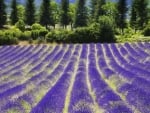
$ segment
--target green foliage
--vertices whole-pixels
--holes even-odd
[[[97,35],[97,31],[95,30],[91,27],[80,27],[82,28],[77,28],[69,38],[71,38],[69,40],[74,43],[84,43],[97,42],[97,37],[98,39]]]
[[[44,38],[45,36],[48,32],[48,30],[46,30],[46,28],[37,23],[36,23],[34,24],[33,24],[31,28],[32,30],[31,35],[34,40],[39,38],[40,37]]]
[[[32,25],[35,21],[35,9],[34,0],[27,0],[25,10],[25,23],[28,25]]]
[[[138,27],[139,29],[143,29],[146,25],[148,22],[148,11],[149,13],[148,8],[148,1],[146,0],[137,0],[137,8],[136,8],[138,16],[138,21],[137,19],[138,23]]]
[[[75,17],[74,27],[82,27],[87,26],[88,15],[87,10],[86,4],[86,0],[78,0],[77,3],[77,5]]]
[[[55,23],[53,18],[52,15],[52,11],[50,5],[51,5],[50,0],[43,0],[42,5],[41,3],[40,16],[40,24],[44,26],[46,26],[47,29],[48,25],[50,25],[54,26]]]
[[[115,41],[114,28],[113,20],[107,16],[100,16],[99,21],[99,27],[96,29],[99,29],[99,37],[98,41],[101,42],[114,42]]]
[[[131,12],[130,25],[133,29],[137,29],[138,26],[137,25],[138,16],[137,9],[138,8],[137,5],[138,7],[137,0],[133,0],[132,3]]]
[[[11,7],[12,11],[11,12],[11,16],[10,17],[12,25],[14,25],[18,20],[18,16],[17,5],[17,1],[16,0],[12,0]]]
[[[143,29],[146,25],[148,22],[148,1],[146,0],[133,0],[131,10],[131,16],[130,21],[131,27],[132,27],[137,30],[138,29]]]
[[[5,25],[7,17],[6,10],[5,12],[6,6],[4,0],[0,0],[0,28],[4,27],[2,26]]]
[[[31,31],[24,31],[26,32],[22,32],[20,38],[19,36],[19,40],[30,40],[31,38]]]
[[[144,36],[150,36],[150,21],[149,24],[144,28],[143,33]]]
[[[117,14],[118,12],[117,16],[116,21],[117,19],[117,25],[122,31],[123,34],[124,30],[125,26],[126,28],[126,14],[128,9],[127,8],[127,0],[119,0],[117,6]]]
[[[39,30],[32,30],[31,32],[31,36],[33,40],[34,40],[38,39],[39,35]]]
[[[90,7],[90,15],[92,19],[95,17],[96,6],[97,4],[97,0],[91,0]]]
[[[25,9],[23,5],[17,5],[17,9],[18,19],[20,20],[24,20]]]
[[[70,33],[71,35],[72,31],[64,30],[55,30],[50,32],[46,35],[46,38],[47,42],[55,42],[59,43],[68,42],[69,41],[68,38]]]
[[[51,6],[52,14],[52,15],[54,26],[55,28],[55,24],[59,22],[60,18],[59,20],[60,17],[59,12],[59,4],[56,3],[56,1],[51,1],[50,6]]]
[[[106,0],[97,0],[97,3],[95,11],[95,19],[98,20],[99,16],[102,16],[106,14],[106,10],[102,8],[104,7],[103,6],[106,4]]]
[[[31,27],[32,30],[38,30],[46,28],[37,23],[34,23]]]
[[[62,26],[66,28],[66,27],[69,23],[69,14],[68,16],[69,10],[69,0],[62,0],[61,3],[61,12],[60,16],[61,14],[60,18],[60,22]]]
[[[98,37],[99,35],[98,31],[95,30],[93,26],[91,27],[79,27],[73,31],[63,30],[56,30],[49,32],[46,36],[46,38],[47,42],[51,42],[64,43],[85,43],[96,42],[98,41]]]
[[[23,20],[19,20],[15,25],[19,30],[24,31],[25,31],[25,24]]]
[[[13,30],[9,30],[7,31],[0,31],[0,45],[7,45],[18,44],[18,43],[17,34],[18,36],[17,32],[11,31]]]

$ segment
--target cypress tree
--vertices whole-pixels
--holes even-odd
[[[138,4],[137,6],[138,20],[138,25],[140,29],[143,29],[144,27],[148,22],[148,1],[146,0],[137,0]]]
[[[27,0],[26,4],[25,13],[25,23],[28,25],[33,25],[31,24],[35,23],[35,7],[34,0]]]
[[[136,32],[137,26],[138,15],[137,12],[137,7],[138,3],[137,5],[137,0],[134,0],[132,1],[131,12],[130,25],[131,27],[135,29]]]
[[[69,12],[69,0],[62,0],[61,3],[61,13],[60,22],[62,26],[66,28],[69,23],[69,14],[68,16]]]
[[[87,26],[87,20],[88,18],[87,13],[86,0],[78,0],[77,3],[77,5],[75,17],[74,27],[80,27]]]
[[[125,26],[126,28],[126,20],[127,6],[127,0],[119,0],[117,6],[117,12],[118,10],[117,19],[117,25],[121,30],[123,34],[124,31]]]
[[[47,29],[48,25],[50,25],[54,26],[55,23],[53,19],[51,10],[50,3],[52,1],[48,0],[43,0],[42,5],[41,3],[40,16],[40,24],[44,26],[46,26]]]
[[[18,20],[18,16],[17,5],[17,1],[16,0],[12,0],[11,7],[12,9],[10,18],[11,20],[11,24],[14,25]]]
[[[0,0],[0,28],[4,27],[2,26],[5,25],[7,17],[6,10],[5,12],[6,6],[4,2],[4,0]]]
[[[95,15],[96,8],[97,2],[97,0],[91,0],[91,13],[90,11],[91,15],[92,19]]]
[[[105,10],[101,7],[106,4],[106,1],[104,0],[97,0],[97,3],[95,13],[95,17],[96,21],[99,17],[100,16],[106,15],[105,14]]]

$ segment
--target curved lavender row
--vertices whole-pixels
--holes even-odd
[[[149,78],[150,72],[146,71],[147,70],[142,70],[142,68],[138,68],[138,70],[136,66],[132,66],[126,63],[126,61],[122,58],[117,50],[117,48],[115,46],[111,45],[111,49],[112,49],[114,54],[116,58],[119,58],[116,60],[120,61],[120,63],[124,65],[126,68],[127,70],[128,68],[131,72],[136,73],[138,73],[135,75],[137,75],[133,81],[134,83],[139,83],[142,85],[138,86],[142,88],[143,87],[145,91],[146,89],[148,92],[148,87],[150,87],[150,81],[147,81],[148,76]],[[143,77],[146,76],[145,79],[141,78],[142,77]],[[135,84],[137,85],[139,84]]]
[[[6,67],[6,64],[10,69],[8,70],[7,68],[4,68],[4,70],[3,70],[3,76],[6,73],[13,71],[15,69],[15,67],[19,67],[15,65],[18,65],[19,62],[22,61],[23,59],[28,59],[27,62],[30,58],[31,55],[33,55],[30,53],[30,51],[24,51],[24,53],[21,54],[20,56],[14,58],[14,59],[12,59],[12,62],[9,62],[5,64],[4,67]],[[37,49],[37,47],[36,48],[32,48],[32,45],[31,48],[29,47],[30,50],[34,50]],[[19,66],[20,67],[20,66]]]
[[[125,68],[131,72],[136,73],[136,75],[141,76],[146,78],[149,77],[150,73],[148,70],[142,68],[146,65],[143,65],[143,67],[140,67],[140,68],[136,66],[138,61],[137,62],[138,59],[132,62],[135,62],[135,66],[133,63],[133,65],[129,64],[123,56],[121,56],[118,50],[114,44],[111,44],[110,47],[114,56],[120,64],[120,65],[124,65],[122,66],[127,67]],[[141,65],[143,64],[139,63],[137,64]]]
[[[18,70],[18,73],[17,71],[16,73],[18,77],[19,75],[18,76],[19,72],[18,74],[19,71],[18,69],[20,69],[18,68],[23,64],[19,65],[19,67],[18,66],[14,67],[11,69],[9,69],[11,70],[7,72],[10,72],[13,70]],[[3,73],[3,77],[5,74],[7,73]],[[13,86],[12,84],[11,88]],[[10,73],[8,73],[8,74],[9,74]],[[12,77],[12,76],[11,75],[11,77]]]
[[[11,51],[1,58],[1,63],[5,62],[3,63],[10,61],[12,60],[9,60],[17,54],[15,53],[19,53],[23,51],[21,50],[26,48],[24,47],[20,47],[16,46],[15,48],[17,49]]]
[[[90,94],[89,94],[87,85],[86,80],[86,66],[85,62],[86,64],[87,51],[87,47],[88,46],[84,45],[83,44],[81,54],[80,56],[80,60],[78,66],[77,73],[75,77],[75,82],[74,82],[71,94],[70,102],[69,107],[68,109],[69,113],[82,113],[80,112],[87,113],[93,113],[94,111],[93,105],[94,106],[93,100]]]
[[[148,57],[150,55],[146,52],[145,52],[144,48],[139,47],[139,44],[141,43],[136,43],[132,44],[132,46],[138,53],[139,54],[143,57]]]
[[[135,63],[133,62],[136,61],[138,61],[139,60],[141,64],[146,61],[143,60],[146,60],[147,56],[148,58],[149,56],[150,55],[144,52],[145,49],[142,49],[138,50],[140,49],[136,50],[138,49],[132,47],[132,45],[126,44],[126,50],[130,53],[127,55],[131,56],[129,57],[129,61],[130,59],[133,60],[135,60],[131,62]],[[135,54],[134,55],[134,53],[135,53]],[[137,55],[139,56],[136,56]],[[150,63],[149,64],[150,66]]]
[[[96,65],[96,61],[95,64],[91,65],[88,66],[89,74],[91,84],[96,96],[96,100],[100,107],[102,107],[106,112],[111,113],[132,113],[132,111],[127,107],[126,106],[119,96],[113,92],[109,86],[104,81],[101,77],[101,76],[98,71]],[[95,60],[96,60],[95,55],[95,49],[94,52],[92,51],[94,53],[90,53],[93,54]],[[100,53],[102,54],[101,49],[103,48],[98,48],[98,52],[100,49]],[[90,58],[89,56],[89,61],[91,61]],[[101,57],[98,58],[101,60]]]
[[[28,47],[23,50],[20,51],[22,52],[15,52],[15,55],[12,57],[10,58],[12,59],[6,60],[7,61],[3,63],[4,67],[3,68],[7,67],[7,66],[11,67],[9,66],[16,66],[13,64],[17,64],[15,63],[20,61],[19,60],[23,58],[23,56],[27,54],[28,53],[30,52],[28,51],[33,49],[31,45],[30,47]],[[6,57],[6,59],[7,59],[7,58]]]
[[[142,90],[144,89],[140,88],[137,86],[133,84],[125,84],[121,86],[118,90],[118,91],[122,93],[126,93],[126,99],[130,104],[135,106],[141,113],[149,113],[150,111],[150,106],[149,108],[150,104],[150,93],[148,93]]]
[[[142,101],[140,101],[139,99],[137,99],[138,96],[141,96],[142,97],[142,99],[145,99],[143,98],[144,95],[143,96],[141,92],[143,92],[143,94],[145,94],[145,98],[149,100],[149,94],[148,94],[146,92],[144,93],[144,91],[143,90],[137,90],[138,92],[135,93],[135,94],[138,94],[138,96],[134,96],[130,94],[134,94],[133,92],[134,92],[134,90],[131,91],[132,91],[127,93],[127,95],[126,95],[126,99],[129,102],[130,105],[134,105],[135,107],[142,112],[144,112],[144,110],[148,110],[149,111],[149,109],[146,109],[148,106],[146,106],[142,103]],[[138,105],[140,105],[140,107],[137,106],[136,104],[131,103],[132,100],[134,99],[134,100],[136,100],[137,103],[140,103]],[[137,75],[133,77],[134,80],[137,77]],[[141,111],[141,108],[140,107],[144,108],[144,110]],[[122,88],[124,85],[119,88]],[[134,87],[136,89],[136,86]],[[128,91],[130,91],[129,89]],[[109,50],[107,49],[107,50]],[[140,92],[138,93],[138,92]],[[115,61],[115,60],[114,61]],[[143,100],[144,101],[144,100]],[[143,105],[144,105],[144,106]]]
[[[105,50],[103,51],[106,53],[106,57],[109,58],[110,58],[109,63],[109,64],[113,70],[113,71],[117,72],[117,74],[122,76],[127,79],[130,80],[134,79],[136,76],[136,74],[129,71],[125,68],[121,67],[116,61],[117,60],[114,60],[113,56],[107,44],[103,45]]]
[[[142,59],[143,59],[142,61],[140,61],[134,58],[130,55],[127,52],[127,50],[123,46],[121,47],[119,52],[120,52],[120,54],[122,54],[122,57],[124,57],[128,55],[128,62],[132,62],[130,64],[135,65],[136,64],[137,67],[139,67],[139,68],[143,68],[147,70],[149,69],[150,63],[148,64],[148,62],[146,64],[145,61],[144,61],[144,63],[143,63],[143,60],[145,60],[149,55],[144,55],[144,53],[143,53],[144,57]],[[142,48],[141,51],[139,50],[142,55]],[[126,54],[124,54],[126,52]],[[144,52],[144,51],[143,51]]]
[[[2,54],[0,54],[0,58],[5,58],[3,57],[8,55],[6,54],[11,54],[11,51],[15,50],[16,48],[17,50],[17,46],[8,46],[8,48],[7,49],[3,48],[5,51],[2,52]],[[5,47],[6,47],[6,46],[5,45]]]
[[[1,59],[2,55],[3,57],[6,52],[9,53],[10,50],[14,48],[14,45],[13,47],[11,46],[2,46],[1,49],[0,54],[1,52],[0,57]]]
[[[146,43],[140,43],[140,46],[144,47],[146,49],[150,49],[150,43],[148,42],[144,42]]]
[[[22,95],[22,96],[17,98],[16,101],[11,102],[7,102],[9,103],[5,105],[3,109],[6,110],[10,108],[10,107],[13,108],[17,108],[15,107],[19,106],[21,107],[17,110],[23,111],[23,110],[27,112],[31,111],[30,110],[29,108],[28,110],[24,108],[21,106],[21,102],[25,102],[31,104],[28,106],[33,107],[34,107],[35,99],[35,97],[33,97],[34,92],[35,94],[36,92],[38,93],[40,92],[37,92],[42,87],[43,81],[48,74],[44,72],[42,72],[38,74],[39,75],[34,76],[25,83],[27,87],[28,86],[30,86],[27,84],[34,84],[35,86],[38,85],[39,87],[33,89],[29,92],[26,92],[28,93]],[[68,52],[67,50],[67,54],[66,52],[60,63],[63,63],[64,61],[65,56],[67,58],[68,58],[70,57],[66,55],[70,55],[68,54],[71,50],[70,49],[72,48],[70,45],[69,50]],[[62,66],[60,64],[55,70],[55,72],[59,72],[56,70],[63,71],[64,67],[60,67]],[[47,86],[46,90],[47,89],[49,89],[51,88]],[[54,58],[54,55],[51,55],[51,57],[53,56]],[[52,76],[54,76],[53,74],[55,73],[52,73]],[[51,84],[47,83],[47,85],[49,84],[50,87],[50,85]],[[58,49],[53,49],[55,50],[59,49],[56,47]]]
[[[124,46],[125,47],[126,47],[129,53],[130,54],[131,54],[138,59],[142,58],[142,55],[140,54],[136,51],[134,50],[136,49],[132,48],[132,45],[131,47],[129,43],[125,43]]]
[[[72,59],[74,56],[77,51],[78,51],[77,47],[75,52],[74,52],[72,57],[70,61],[69,62],[69,63],[65,69],[61,77],[55,86],[50,90],[49,91],[37,105],[37,106],[32,109],[31,113],[43,113],[41,112],[48,113],[53,112],[58,113],[62,113],[64,105],[66,93],[68,89],[70,80],[72,76],[71,75],[69,72],[73,72],[71,73],[75,72],[70,70],[73,69],[74,69],[75,64],[75,60],[74,59]]]
[[[55,50],[55,52],[56,52],[56,51]],[[32,55],[31,54],[31,56],[32,56]],[[15,66],[15,68],[16,68],[16,67]],[[11,72],[11,71],[10,70],[10,72]]]
[[[4,76],[1,77],[5,76],[6,77],[7,75],[8,80],[9,78],[8,77],[11,76],[12,73],[10,72],[15,71],[19,71],[19,69],[25,64],[23,63],[27,63],[27,61],[29,61],[28,58],[33,55],[31,54],[27,54],[24,56],[28,59],[22,62],[22,63],[18,65],[19,64],[15,65],[14,63],[14,67],[12,67],[8,70],[7,70],[0,74]],[[5,79],[5,81],[6,81],[6,80]]]
[[[26,87],[25,91],[27,88],[27,86],[30,86],[27,84],[32,84],[34,81],[34,85],[39,84],[37,83],[44,78],[45,75],[46,77],[46,73],[42,72],[38,74],[39,75],[34,76],[25,83],[19,86],[25,86]],[[9,103],[8,101],[8,105],[7,103],[6,106],[3,107],[3,110],[8,110],[6,109],[16,107],[16,105],[20,105],[19,104],[20,101],[15,101],[14,102],[12,101],[11,103],[11,99]],[[21,107],[23,111],[23,108],[21,106],[20,111],[21,109]],[[41,77],[41,79],[38,78]],[[19,96],[18,98],[20,98]],[[55,52],[56,52],[56,51],[55,50]],[[37,84],[35,84],[35,83],[36,83]],[[19,92],[18,93],[19,95]],[[10,97],[11,97],[11,96],[10,95]],[[16,104],[16,103],[17,103],[18,104]]]

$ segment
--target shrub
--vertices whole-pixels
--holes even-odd
[[[5,33],[0,32],[0,45],[5,45],[18,44],[18,40],[15,36],[14,38],[12,34],[8,34],[8,31],[7,33],[3,32]]]
[[[146,36],[150,36],[150,21],[149,23],[145,28],[143,31],[143,35]]]
[[[95,30],[91,27],[84,27],[80,28],[77,28],[71,35],[70,33],[69,39],[71,42],[76,43],[84,43],[97,42],[97,31]]]
[[[32,25],[31,28],[33,30],[40,30],[46,28],[37,23],[36,23]]]
[[[37,23],[33,24],[31,28],[32,28],[32,32],[31,35],[32,33],[32,38],[35,40],[39,38],[40,37],[41,38],[45,38],[45,37],[48,32],[48,30],[44,27]]]
[[[45,29],[41,29],[40,31],[39,29],[39,36],[41,37],[45,37],[48,32],[49,31]]]
[[[21,36],[18,38],[21,40],[30,40],[31,38],[31,31],[24,31],[26,32],[22,32]]]
[[[23,20],[19,20],[15,25],[19,30],[24,31],[25,31],[25,24]]]
[[[39,35],[39,30],[32,30],[31,32],[31,36],[33,40],[34,40],[38,39]]]
[[[113,21],[109,18],[111,17],[105,16],[100,16],[99,21],[99,26],[100,24],[99,29],[99,42],[109,42],[107,43],[111,42],[114,42],[115,40],[114,28]]]
[[[64,30],[58,31],[60,30],[56,30],[49,32],[46,36],[47,43],[48,42],[58,42],[56,43],[64,42],[65,36],[67,34],[62,31]]]

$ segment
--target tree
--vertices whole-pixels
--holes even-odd
[[[18,5],[17,8],[18,19],[20,20],[24,20],[25,11],[25,7],[22,5]]]
[[[31,24],[35,23],[35,7],[34,0],[27,0],[26,4],[25,13],[25,23],[28,25],[33,25]]]
[[[137,25],[137,21],[138,17],[137,8],[138,5],[137,2],[138,4],[137,0],[133,0],[132,2],[131,11],[130,26],[134,29],[135,29],[135,33],[138,26]]]
[[[127,2],[126,4],[127,0],[119,0],[117,6],[117,13],[118,11],[117,18],[117,25],[121,30],[123,35],[124,32],[124,28],[126,27],[126,20],[127,6]]]
[[[40,11],[40,24],[44,26],[46,26],[47,29],[49,24],[50,25],[54,26],[55,24],[55,23],[52,16],[51,5],[51,1],[49,0],[43,0]]]
[[[66,28],[69,23],[69,14],[68,16],[69,8],[69,0],[62,0],[61,3],[61,13],[60,22],[62,26]]]
[[[91,0],[90,8],[91,8],[90,12],[91,18],[94,18],[96,9],[97,1],[98,0]]]
[[[87,14],[86,0],[78,0],[77,3],[77,5],[75,17],[74,27],[80,27],[87,26],[88,15]]]
[[[11,7],[12,9],[10,18],[11,20],[12,25],[14,25],[18,20],[18,16],[17,5],[17,1],[16,0],[12,0]]]
[[[138,21],[138,25],[140,29],[143,29],[148,22],[148,1],[146,0],[137,0],[138,3],[136,4],[138,4],[137,7]]]
[[[7,17],[6,10],[5,12],[6,6],[4,2],[4,0],[0,0],[0,28],[4,27],[2,26],[5,25]]]
[[[115,27],[116,25],[116,19],[117,15],[116,17],[117,13],[116,3],[112,2],[107,2],[106,4],[102,6],[102,8],[105,12],[105,16],[107,16],[113,21],[114,25]]]
[[[50,7],[51,6],[52,15],[54,23],[54,29],[55,27],[55,23],[56,25],[59,21],[60,15],[59,14],[59,10],[60,12],[58,5],[55,1],[51,1]]]
[[[97,3],[95,11],[95,19],[98,20],[99,18],[99,16],[101,16],[105,15],[105,10],[102,8],[104,4],[105,6],[106,2],[105,0],[97,0]]]
[[[69,5],[69,21],[71,25],[71,30],[73,28],[73,24],[75,15],[75,4],[73,3]]]

